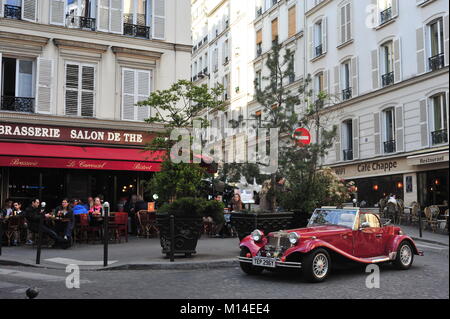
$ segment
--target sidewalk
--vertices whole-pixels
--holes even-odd
[[[420,241],[440,245],[449,246],[449,234],[441,230],[438,232],[434,233],[428,230],[422,230],[422,237],[420,237],[419,230],[419,226],[411,226],[399,225],[405,234],[411,237],[416,241]]]
[[[68,264],[78,264],[81,270],[141,269],[191,269],[225,267],[237,266],[237,257],[239,253],[239,240],[235,238],[224,239],[203,237],[198,241],[197,252],[192,258],[187,258],[182,255],[177,255],[173,263],[162,254],[159,238],[146,239],[130,237],[128,244],[124,240],[120,243],[109,243],[109,266],[103,269],[103,244],[77,244],[67,250],[46,248],[42,248],[40,265],[36,265],[36,249],[30,246],[10,247],[3,247],[3,251],[0,257],[0,265],[22,265],[58,269],[65,269]]]

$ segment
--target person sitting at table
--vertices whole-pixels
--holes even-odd
[[[231,201],[231,203],[230,208],[235,212],[239,212],[243,210],[243,202],[242,202],[240,194],[236,193],[235,193]]]
[[[67,240],[71,240],[74,224],[74,214],[72,208],[70,207],[68,199],[63,199],[61,205],[56,208],[54,214],[56,218],[65,220],[64,222],[59,224],[59,228],[63,227],[64,239]]]
[[[82,204],[81,200],[75,199],[73,199],[72,202],[72,210],[74,215],[87,214],[88,212],[88,211],[84,205]]]
[[[0,217],[2,217],[2,218],[10,216],[13,210],[12,206],[13,202],[11,199],[6,199],[4,203],[3,207],[1,211]]]
[[[86,209],[88,212],[94,205],[94,198],[90,196],[90,197],[87,198],[87,200],[86,204],[83,205]]]
[[[90,208],[88,212],[90,217],[90,225],[94,227],[96,227],[101,226],[102,222],[98,219],[103,215],[103,208],[101,204],[101,201],[99,197],[96,197],[94,200],[94,205]]]
[[[28,229],[33,233],[39,233],[39,230],[41,230],[43,234],[47,234],[49,237],[55,241],[53,247],[60,247],[66,250],[71,243],[57,235],[58,234],[41,222],[42,218],[44,218],[40,206],[40,199],[33,199],[31,204],[25,211],[25,217],[27,221]],[[47,213],[46,216],[50,216]]]

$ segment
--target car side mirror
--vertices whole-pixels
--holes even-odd
[[[360,225],[360,230],[367,228],[370,228],[370,224],[369,222],[365,222]]]

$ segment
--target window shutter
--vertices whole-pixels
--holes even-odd
[[[344,28],[345,10],[344,6],[342,6],[338,8],[337,17],[337,30],[338,40],[338,44],[342,44],[344,41],[344,34],[345,36]]]
[[[71,115],[78,116],[78,109],[79,75],[79,65],[73,64],[66,64],[66,75],[65,98],[65,115]]]
[[[425,52],[424,29],[426,29],[422,26],[416,30],[416,38],[417,52],[416,50],[417,58],[417,74],[422,74],[426,72],[425,63],[426,54]]]
[[[369,12],[374,15],[374,19],[372,21],[373,24],[372,27],[375,28],[379,25],[379,15],[380,17],[378,6],[378,0],[371,0],[371,5],[373,9]]]
[[[350,3],[349,3],[345,6],[346,14],[346,41],[349,41],[352,37],[352,7]]]
[[[38,58],[37,63],[37,82],[36,89],[37,87],[36,96],[36,113],[51,113],[52,90],[53,68],[53,60],[49,59]]]
[[[340,162],[341,160],[341,128],[342,124],[339,124],[338,126],[336,138],[335,145],[335,152],[336,162]]]
[[[331,93],[329,91],[329,70],[325,70],[323,73],[323,92],[325,92],[327,94]]]
[[[3,9],[4,11],[4,0],[0,0],[0,18],[4,16]]]
[[[322,43],[323,53],[326,53],[327,51],[327,17],[324,17],[322,20]]]
[[[355,97],[359,95],[359,62],[358,57],[354,57],[351,59],[351,63],[352,85],[352,97]]]
[[[372,87],[374,90],[379,88],[379,67],[378,52],[378,48],[377,50],[373,50],[371,53],[372,74]]]
[[[109,3],[110,5],[110,0],[98,0],[98,4],[97,9],[98,9],[97,18],[97,29],[98,31],[109,32],[110,20],[110,8]]]
[[[399,15],[399,1],[397,0],[392,0],[392,17],[395,17]]]
[[[374,113],[374,152],[377,156],[378,155],[381,153],[381,143],[380,124],[380,114],[381,113],[378,112]]]
[[[272,41],[274,41],[278,35],[278,18],[277,18],[273,20],[272,21]]]
[[[296,33],[296,7],[295,5],[290,8],[289,7],[288,16],[288,37],[291,37],[295,35]]]
[[[420,128],[421,146],[424,147],[428,147],[429,145],[428,121],[428,113],[427,115],[428,110],[427,105],[427,101],[426,99],[422,99],[421,101],[420,99]]]
[[[82,72],[81,77],[82,81],[81,100],[81,116],[86,117],[94,117],[94,102],[95,80],[95,68],[91,66],[82,66]]]
[[[449,43],[449,15],[445,15],[447,16],[444,16],[444,41],[445,59],[445,65],[449,65],[449,56],[450,52]]]
[[[340,98],[341,94],[340,89],[340,65],[334,67],[334,93],[336,96],[336,97]]]
[[[122,72],[122,120],[135,120],[135,71],[128,69],[123,69]]]
[[[402,81],[402,69],[401,60],[402,56],[401,45],[401,40],[402,39],[398,38],[394,41],[393,45],[394,47],[394,79],[395,83],[397,83]]]
[[[123,34],[123,1],[121,0],[111,0],[110,3],[110,32],[119,34]]]
[[[22,20],[34,22],[38,21],[37,20],[37,0],[22,0]]]
[[[404,117],[403,106],[399,106],[395,108],[396,112],[395,118],[396,124],[396,148],[397,152],[403,152],[404,150]]]
[[[359,159],[359,145],[360,141],[359,136],[359,120],[358,118],[354,118],[352,124],[353,130],[352,135],[353,133],[353,159],[355,160]]]
[[[64,0],[50,0],[50,24],[59,25],[60,25],[64,26],[65,24],[66,2],[68,1]]]
[[[262,30],[258,30],[256,34],[256,44],[262,43]]]
[[[138,82],[137,91],[137,102],[147,100],[150,94],[151,90],[151,71],[136,71],[137,75],[137,84]],[[150,106],[136,106],[137,110],[137,121],[144,121],[150,117]]]
[[[153,20],[152,18],[153,23],[152,28],[153,32],[153,36],[151,36],[155,39],[164,40],[165,38],[165,4],[165,0],[153,0],[153,6],[152,4],[153,12]]]
[[[313,26],[309,26],[308,31],[308,49],[310,60],[314,58],[315,57],[314,50],[314,41]]]

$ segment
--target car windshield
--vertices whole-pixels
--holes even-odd
[[[353,227],[357,212],[357,210],[321,209],[317,209],[313,214],[308,224],[308,227],[318,226],[333,225],[337,225],[346,227],[353,228]]]

